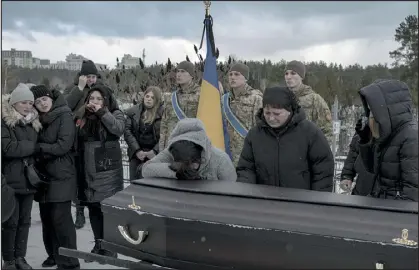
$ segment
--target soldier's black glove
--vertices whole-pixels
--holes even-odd
[[[366,117],[363,117],[357,121],[355,128],[355,130],[358,135],[360,139],[360,143],[363,144],[364,144],[370,141],[371,137],[371,131],[367,121],[369,120],[364,118]]]

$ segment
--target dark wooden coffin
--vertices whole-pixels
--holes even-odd
[[[413,202],[386,200],[364,197],[262,186],[231,182],[211,181],[183,181],[152,179],[145,179],[136,181],[124,190],[103,202],[104,221],[105,223],[104,242],[117,247],[119,253],[163,266],[179,269],[301,269],[305,268],[328,269],[418,269],[418,204]]]

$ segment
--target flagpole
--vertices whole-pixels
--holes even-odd
[[[211,5],[211,1],[203,1],[206,9],[206,16],[209,16],[209,9]]]

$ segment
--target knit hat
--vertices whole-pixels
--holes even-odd
[[[38,85],[30,88],[34,96],[35,101],[38,98],[45,96],[47,96],[51,98],[52,94],[52,92],[44,85]]]
[[[240,72],[248,81],[249,75],[249,67],[246,65],[242,63],[238,62],[238,63],[233,64],[230,69],[229,72],[233,71]]]
[[[284,71],[291,70],[295,72],[303,79],[305,78],[306,70],[305,66],[302,62],[294,60],[290,62],[289,62],[286,67]]]
[[[283,109],[285,109],[290,112],[294,111],[299,107],[298,102],[296,97],[294,93],[286,87],[282,86],[274,86],[276,87],[272,87],[266,88],[263,94],[263,108],[267,105],[269,105]]]
[[[194,77],[195,71],[194,63],[193,65],[191,62],[187,61],[183,61],[177,65],[176,69],[179,70],[177,69],[182,69],[186,71],[193,77]]]
[[[10,105],[13,105],[18,102],[26,101],[30,101],[34,102],[34,96],[33,94],[27,85],[23,83],[19,83],[16,88],[12,91],[11,96],[9,102]]]
[[[80,73],[81,76],[93,75],[97,75],[98,73],[97,67],[96,66],[93,61],[89,60],[84,60],[82,64],[81,70]]]

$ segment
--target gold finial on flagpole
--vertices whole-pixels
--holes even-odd
[[[209,9],[211,5],[211,1],[203,1],[206,9],[206,14],[208,17],[209,13]]]

